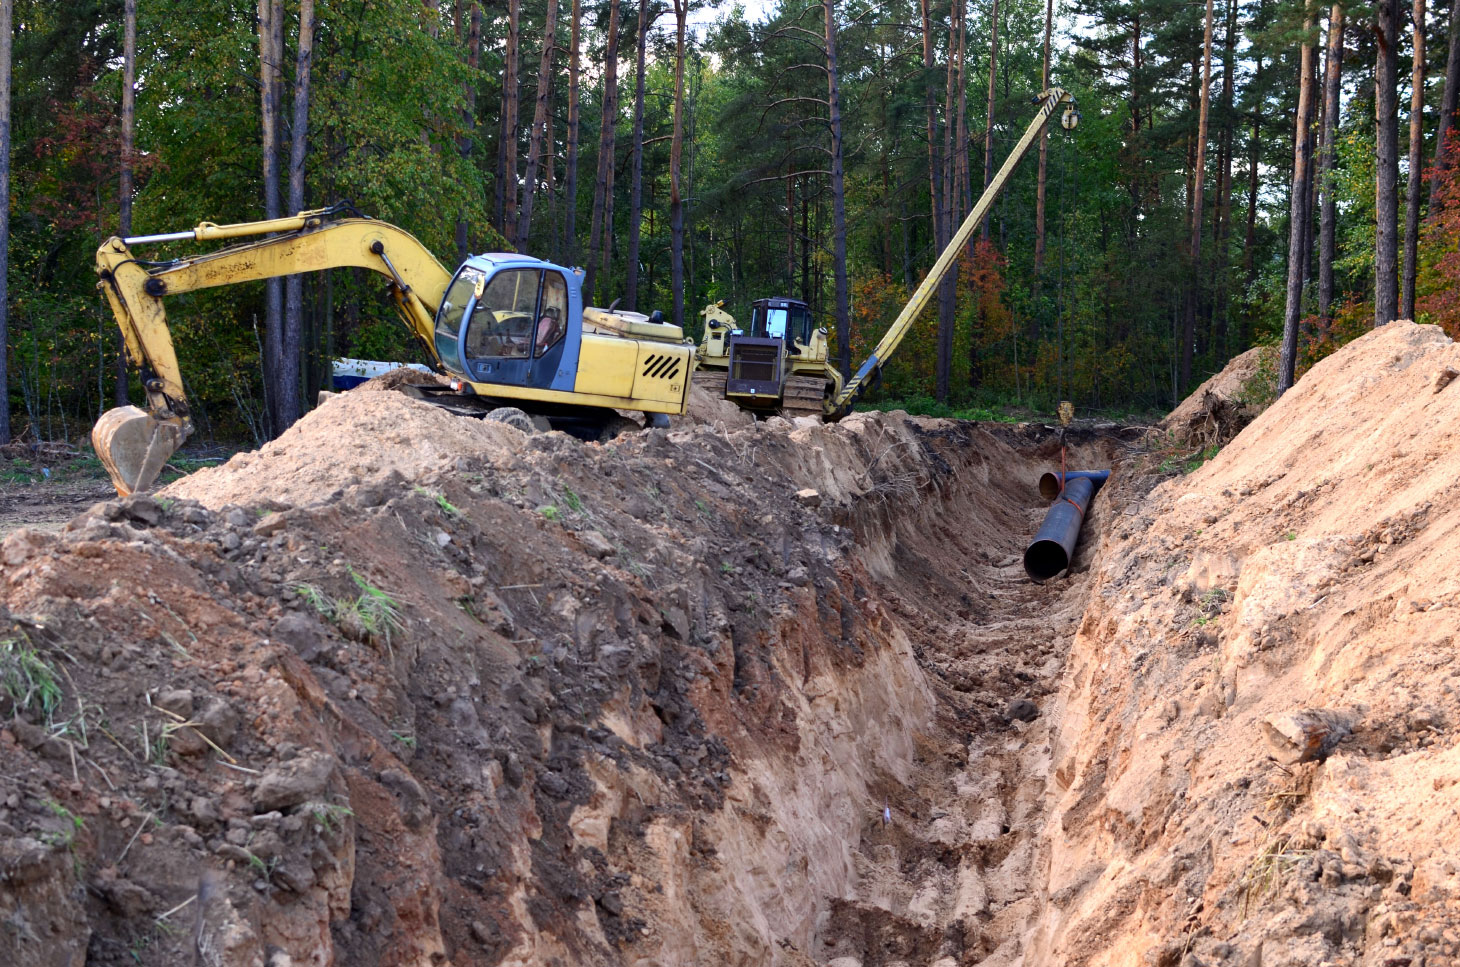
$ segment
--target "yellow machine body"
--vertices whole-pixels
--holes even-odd
[[[841,389],[841,375],[830,361],[826,329],[810,325],[809,307],[794,299],[763,299],[753,302],[751,324],[743,330],[725,309],[723,301],[706,306],[700,313],[705,325],[698,349],[695,383],[712,395],[727,399],[748,410],[790,416],[823,414],[826,399]],[[801,325],[786,319],[802,319]]]

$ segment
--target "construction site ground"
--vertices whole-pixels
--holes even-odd
[[[352,392],[329,400],[273,443],[139,497],[78,505],[59,531],[23,526],[0,542],[0,964],[25,965],[832,965],[1153,965],[1436,967],[1460,958],[1460,778],[1456,555],[1460,350],[1436,329],[1396,322],[1327,358],[1263,413],[1237,369],[1213,378],[1166,427],[986,425],[867,412],[828,426],[809,419],[752,422],[720,401],[700,399],[676,425],[595,444],[456,417],[395,392]],[[1062,459],[1072,468],[1115,470],[1089,510],[1070,572],[1041,585],[1025,576],[1020,555],[1046,512],[1035,482]]]

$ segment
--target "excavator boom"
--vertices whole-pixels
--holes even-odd
[[[106,412],[93,429],[93,444],[119,493],[125,495],[149,487],[171,455],[192,431],[190,413],[162,299],[166,296],[213,287],[338,267],[362,267],[388,277],[391,295],[402,318],[435,356],[432,338],[434,316],[452,275],[421,243],[400,228],[368,218],[328,219],[336,210],[318,210],[282,219],[222,226],[206,222],[187,232],[129,238],[110,238],[99,248],[95,264],[103,290],[121,329],[129,358],[141,369],[148,409],[126,406]],[[281,233],[188,259],[145,264],[134,257],[130,246],[157,242],[226,240],[272,233]]]
[[[1061,104],[1066,105],[1062,123],[1067,128],[1073,128],[1079,119],[1072,96],[1061,88],[1051,88],[1040,95],[1041,108],[1020,140],[1015,146],[902,311],[872,353],[842,390],[828,403],[827,418],[835,420],[847,414],[865,391],[870,380],[893,354],[913,323],[927,306],[937,286],[955,262],[959,251],[964,248],[1006,185],[1016,167],[1035,143],[1041,130]]]

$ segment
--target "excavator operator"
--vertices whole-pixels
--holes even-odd
[[[565,283],[557,273],[546,273],[543,286],[541,312],[535,331],[535,355],[540,356],[559,339],[563,332],[561,323],[567,296]]]

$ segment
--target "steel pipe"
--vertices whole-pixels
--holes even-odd
[[[1042,527],[1026,550],[1024,557],[1024,566],[1029,576],[1036,581],[1043,581],[1054,577],[1068,567],[1077,543],[1084,516],[1098,485],[1091,477],[1067,475],[1067,483],[1048,512]]]
[[[1054,500],[1059,494],[1064,484],[1070,480],[1081,478],[1086,478],[1093,481],[1096,492],[1110,475],[1110,470],[1097,470],[1095,471],[1063,471],[1065,481],[1061,481],[1060,473],[1051,471],[1043,474],[1039,481],[1039,489],[1041,496],[1048,500]]]

